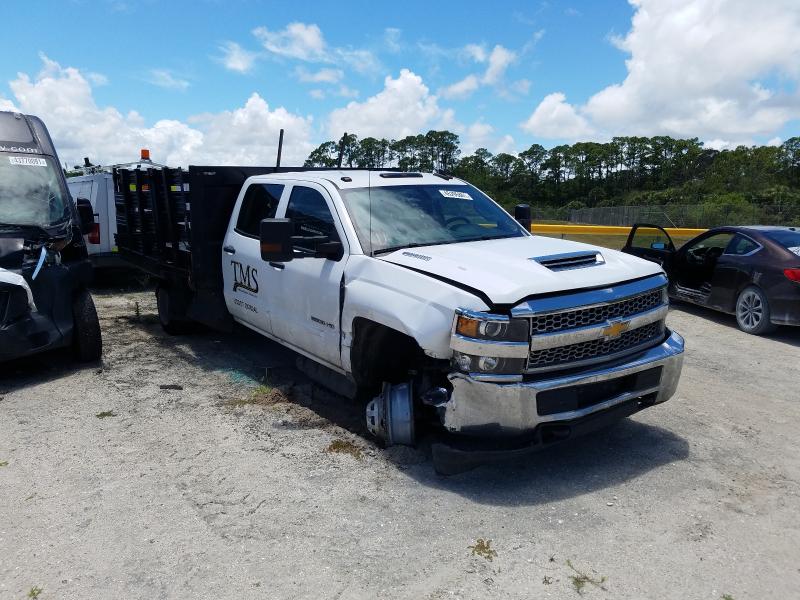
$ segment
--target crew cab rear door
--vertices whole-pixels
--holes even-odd
[[[222,265],[224,284],[224,295],[227,309],[235,319],[265,334],[272,334],[271,313],[274,290],[269,289],[266,270],[271,268],[261,260],[260,243],[260,224],[262,219],[275,218],[281,198],[287,187],[282,183],[276,183],[255,181],[249,183],[240,195],[234,208],[222,248]]]
[[[623,252],[658,263],[669,273],[673,257],[676,250],[672,240],[668,233],[661,227],[648,224],[635,224],[631,229],[625,245],[622,249]]]

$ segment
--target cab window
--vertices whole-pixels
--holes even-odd
[[[261,220],[275,217],[281,195],[285,186],[277,184],[268,184],[254,183],[249,186],[245,193],[235,228],[236,232],[247,237],[259,238]]]
[[[336,242],[340,241],[335,225],[335,221],[324,197],[315,189],[299,185],[295,185],[292,190],[286,211],[286,217],[292,219],[294,226],[294,235],[305,237],[324,237],[331,242]],[[315,251],[316,242],[300,243],[295,244],[296,248]]]

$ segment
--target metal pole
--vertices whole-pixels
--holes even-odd
[[[345,142],[348,133],[344,132],[343,136],[340,141],[338,157],[337,168],[341,168],[342,166],[343,155]]]
[[[281,162],[282,149],[284,134],[284,129],[280,129],[278,146],[277,153],[276,168],[280,168]]]

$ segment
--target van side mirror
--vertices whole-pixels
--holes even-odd
[[[78,214],[81,233],[85,235],[91,233],[95,224],[94,215],[94,210],[89,200],[85,198],[76,198],[76,205]]]
[[[529,232],[531,231],[531,227],[532,223],[530,205],[526,204],[519,204],[515,206],[514,213],[514,218]]]
[[[274,218],[270,219],[263,219],[260,223],[260,248],[262,260],[269,262],[290,262],[293,258],[293,242],[292,237],[294,233],[294,225],[291,219],[281,218]]]

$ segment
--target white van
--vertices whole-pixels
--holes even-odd
[[[116,214],[114,198],[113,176],[109,171],[67,178],[67,183],[71,196],[75,199],[84,198],[90,201],[95,213],[95,223],[92,229],[85,237],[90,258],[95,267],[125,266],[118,260],[115,239],[116,230]]]

